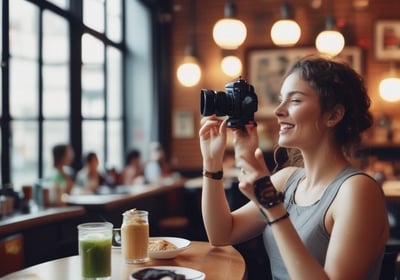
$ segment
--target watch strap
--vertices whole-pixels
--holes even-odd
[[[254,186],[254,192],[257,199],[260,204],[266,209],[271,208],[283,202],[284,200],[284,194],[281,192],[277,192],[271,181],[269,176],[265,176],[255,181]]]
[[[223,170],[221,170],[217,172],[210,172],[204,169],[203,172],[203,176],[216,180],[221,180],[223,177]]]

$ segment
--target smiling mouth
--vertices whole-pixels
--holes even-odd
[[[280,132],[285,132],[293,128],[295,126],[291,124],[280,124]]]

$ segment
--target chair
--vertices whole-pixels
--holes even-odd
[[[22,234],[17,234],[10,236],[0,240],[0,261],[1,259],[0,268],[0,277],[10,273],[24,268],[24,255],[23,238]]]
[[[185,205],[185,199],[183,191],[180,189],[178,190],[174,190],[168,193],[165,200],[167,209],[166,210],[166,215],[159,220],[157,226],[158,234],[162,236],[171,236],[187,238],[189,226],[190,222],[188,217],[185,214],[184,203]]]
[[[386,246],[382,264],[380,276],[379,280],[392,280],[396,279],[397,258],[400,251],[400,240],[396,239],[390,238]]]
[[[186,237],[187,237],[187,233],[189,225],[189,220],[187,217],[181,216],[173,216],[169,217],[166,217],[161,219],[158,224],[158,230],[160,235],[165,236]]]

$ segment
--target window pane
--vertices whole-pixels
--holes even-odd
[[[10,58],[10,112],[13,117],[38,117],[38,83],[37,62],[35,61],[22,60],[17,58]]]
[[[12,124],[12,141],[11,156],[12,162],[11,175],[12,181],[18,191],[22,185],[27,184],[31,185],[37,180],[38,168],[38,128],[37,122],[26,122],[14,121]]]
[[[120,51],[114,48],[110,47],[107,50],[107,96],[107,111],[108,117],[113,118],[118,118],[122,117],[122,59],[122,55]]]
[[[43,58],[44,62],[49,63],[62,63],[64,64],[69,61],[69,33],[68,22],[63,18],[57,15],[52,12],[46,10],[43,14]]]
[[[44,161],[43,163],[44,177],[46,177],[50,174],[52,167],[53,163],[52,154],[52,149],[56,144],[65,143],[69,143],[69,121],[43,121],[43,155]]]
[[[83,155],[90,151],[96,152],[99,159],[99,167],[100,169],[104,168],[104,130],[104,123],[101,121],[83,121],[82,126],[82,147]]]
[[[63,117],[67,118],[69,115],[70,105],[69,90],[70,92],[69,81],[69,39],[68,22],[61,17],[49,11],[45,11],[43,15],[44,30],[43,31],[43,113],[44,117]]]
[[[104,46],[102,42],[93,36],[92,36],[88,34],[84,34],[82,38],[82,63],[87,64],[104,64]]]
[[[62,8],[67,9],[69,6],[69,0],[47,0],[47,1],[52,3]]]
[[[10,52],[12,56],[18,56],[28,58],[38,58],[38,8],[26,1],[20,0],[14,0],[9,2],[10,14],[10,27],[9,31],[10,41]]]
[[[104,33],[104,0],[84,0],[83,3],[83,18],[84,24],[102,33]]]
[[[2,86],[2,74],[1,74],[0,74],[0,91],[2,92],[1,96],[3,95]],[[3,22],[2,15],[2,6],[4,5],[0,5],[0,21]],[[0,98],[0,117],[2,114],[2,98]],[[1,57],[3,57],[2,52],[2,43],[1,43],[0,44],[0,53]],[[2,38],[2,29],[4,28],[1,28],[0,31],[0,38]],[[0,169],[1,167],[1,162],[0,164]],[[3,72],[1,70],[0,73],[1,73]],[[1,39],[0,42],[3,42],[2,41]],[[0,143],[1,145],[1,141]]]
[[[108,0],[107,3],[107,29],[106,34],[110,39],[118,42],[122,40],[122,15],[121,0]]]
[[[105,112],[104,108],[105,104],[104,99],[104,78],[103,69],[94,68],[96,67],[83,66],[82,71],[82,113],[83,117],[103,117]]]
[[[69,117],[70,108],[69,89],[69,83],[67,82],[68,72],[67,65],[54,65],[48,66],[44,65],[43,68],[43,114],[45,118],[54,117]]]
[[[98,40],[92,36],[85,34],[82,41],[82,58],[83,62],[82,71],[82,113],[83,117],[103,117],[105,113],[104,92],[104,45]]]
[[[116,169],[121,170],[123,166],[123,157],[124,159],[123,150],[123,140],[122,121],[109,121],[108,124],[108,129],[107,138],[108,142],[107,153],[107,168],[115,167]]]

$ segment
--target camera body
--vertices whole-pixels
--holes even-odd
[[[254,91],[254,87],[242,79],[240,78],[236,81],[225,84],[225,92],[206,89],[201,90],[200,110],[202,116],[209,116],[214,114],[217,116],[229,116],[227,123],[228,128],[238,128],[243,129],[246,124],[255,123],[254,118],[254,114],[257,110],[258,106],[258,101],[257,96]]]

